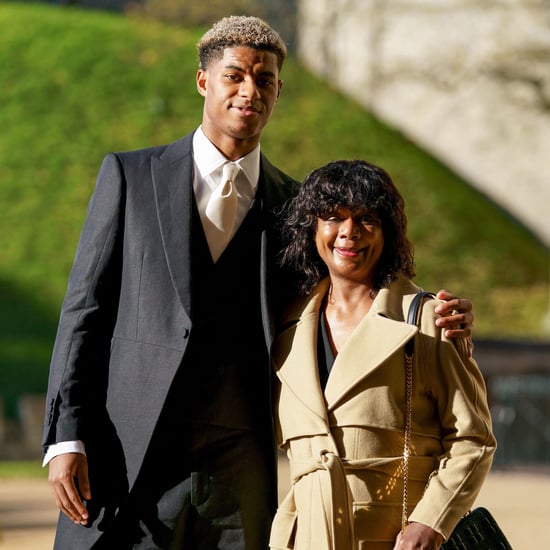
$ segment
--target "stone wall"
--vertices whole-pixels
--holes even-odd
[[[298,0],[298,54],[307,67],[426,149],[528,226],[545,244],[550,244],[550,0]]]

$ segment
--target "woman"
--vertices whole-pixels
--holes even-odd
[[[304,296],[287,313],[274,349],[274,365],[279,381],[276,401],[278,442],[290,459],[292,485],[274,520],[270,544],[272,549],[318,550],[439,548],[461,517],[470,509],[490,468],[495,447],[483,378],[461,339],[454,346],[435,325],[437,300],[428,300],[423,307],[420,329],[404,322],[409,305],[419,288],[413,283],[414,265],[411,243],[407,240],[404,201],[385,171],[364,161],[335,161],[313,172],[305,181],[297,197],[290,203],[285,221],[286,246],[282,260],[301,275]],[[415,337],[415,358],[413,372],[411,454],[408,469],[408,524],[402,533],[405,391],[404,345]]]

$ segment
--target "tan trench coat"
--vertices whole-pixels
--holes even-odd
[[[277,429],[280,446],[285,449],[290,461],[292,487],[279,508],[273,524],[270,545],[272,549],[320,550],[391,549],[401,526],[403,488],[402,477],[403,434],[405,401],[404,344],[415,336],[412,447],[409,469],[409,520],[424,523],[448,538],[461,516],[471,507],[490,468],[496,444],[492,431],[484,381],[474,361],[467,358],[463,341],[455,348],[434,325],[436,300],[429,300],[422,309],[421,332],[404,321],[408,307],[418,288],[408,280],[400,279],[379,292],[370,310],[337,356],[324,392],[320,388],[316,356],[319,313],[322,300],[328,289],[328,280],[322,281],[312,296],[297,303],[288,314],[274,348],[274,366],[280,383],[277,392]]]

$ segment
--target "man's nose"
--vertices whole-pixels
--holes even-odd
[[[259,94],[258,88],[255,81],[252,79],[246,78],[241,82],[240,91],[240,95],[247,98],[252,99],[256,98]]]

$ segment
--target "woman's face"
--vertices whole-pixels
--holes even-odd
[[[384,238],[380,220],[367,209],[352,210],[342,207],[338,207],[325,216],[317,218],[317,224],[315,240],[318,253],[327,266],[330,275],[333,280],[338,278],[364,284],[373,284],[377,265],[382,253],[384,245]]]

